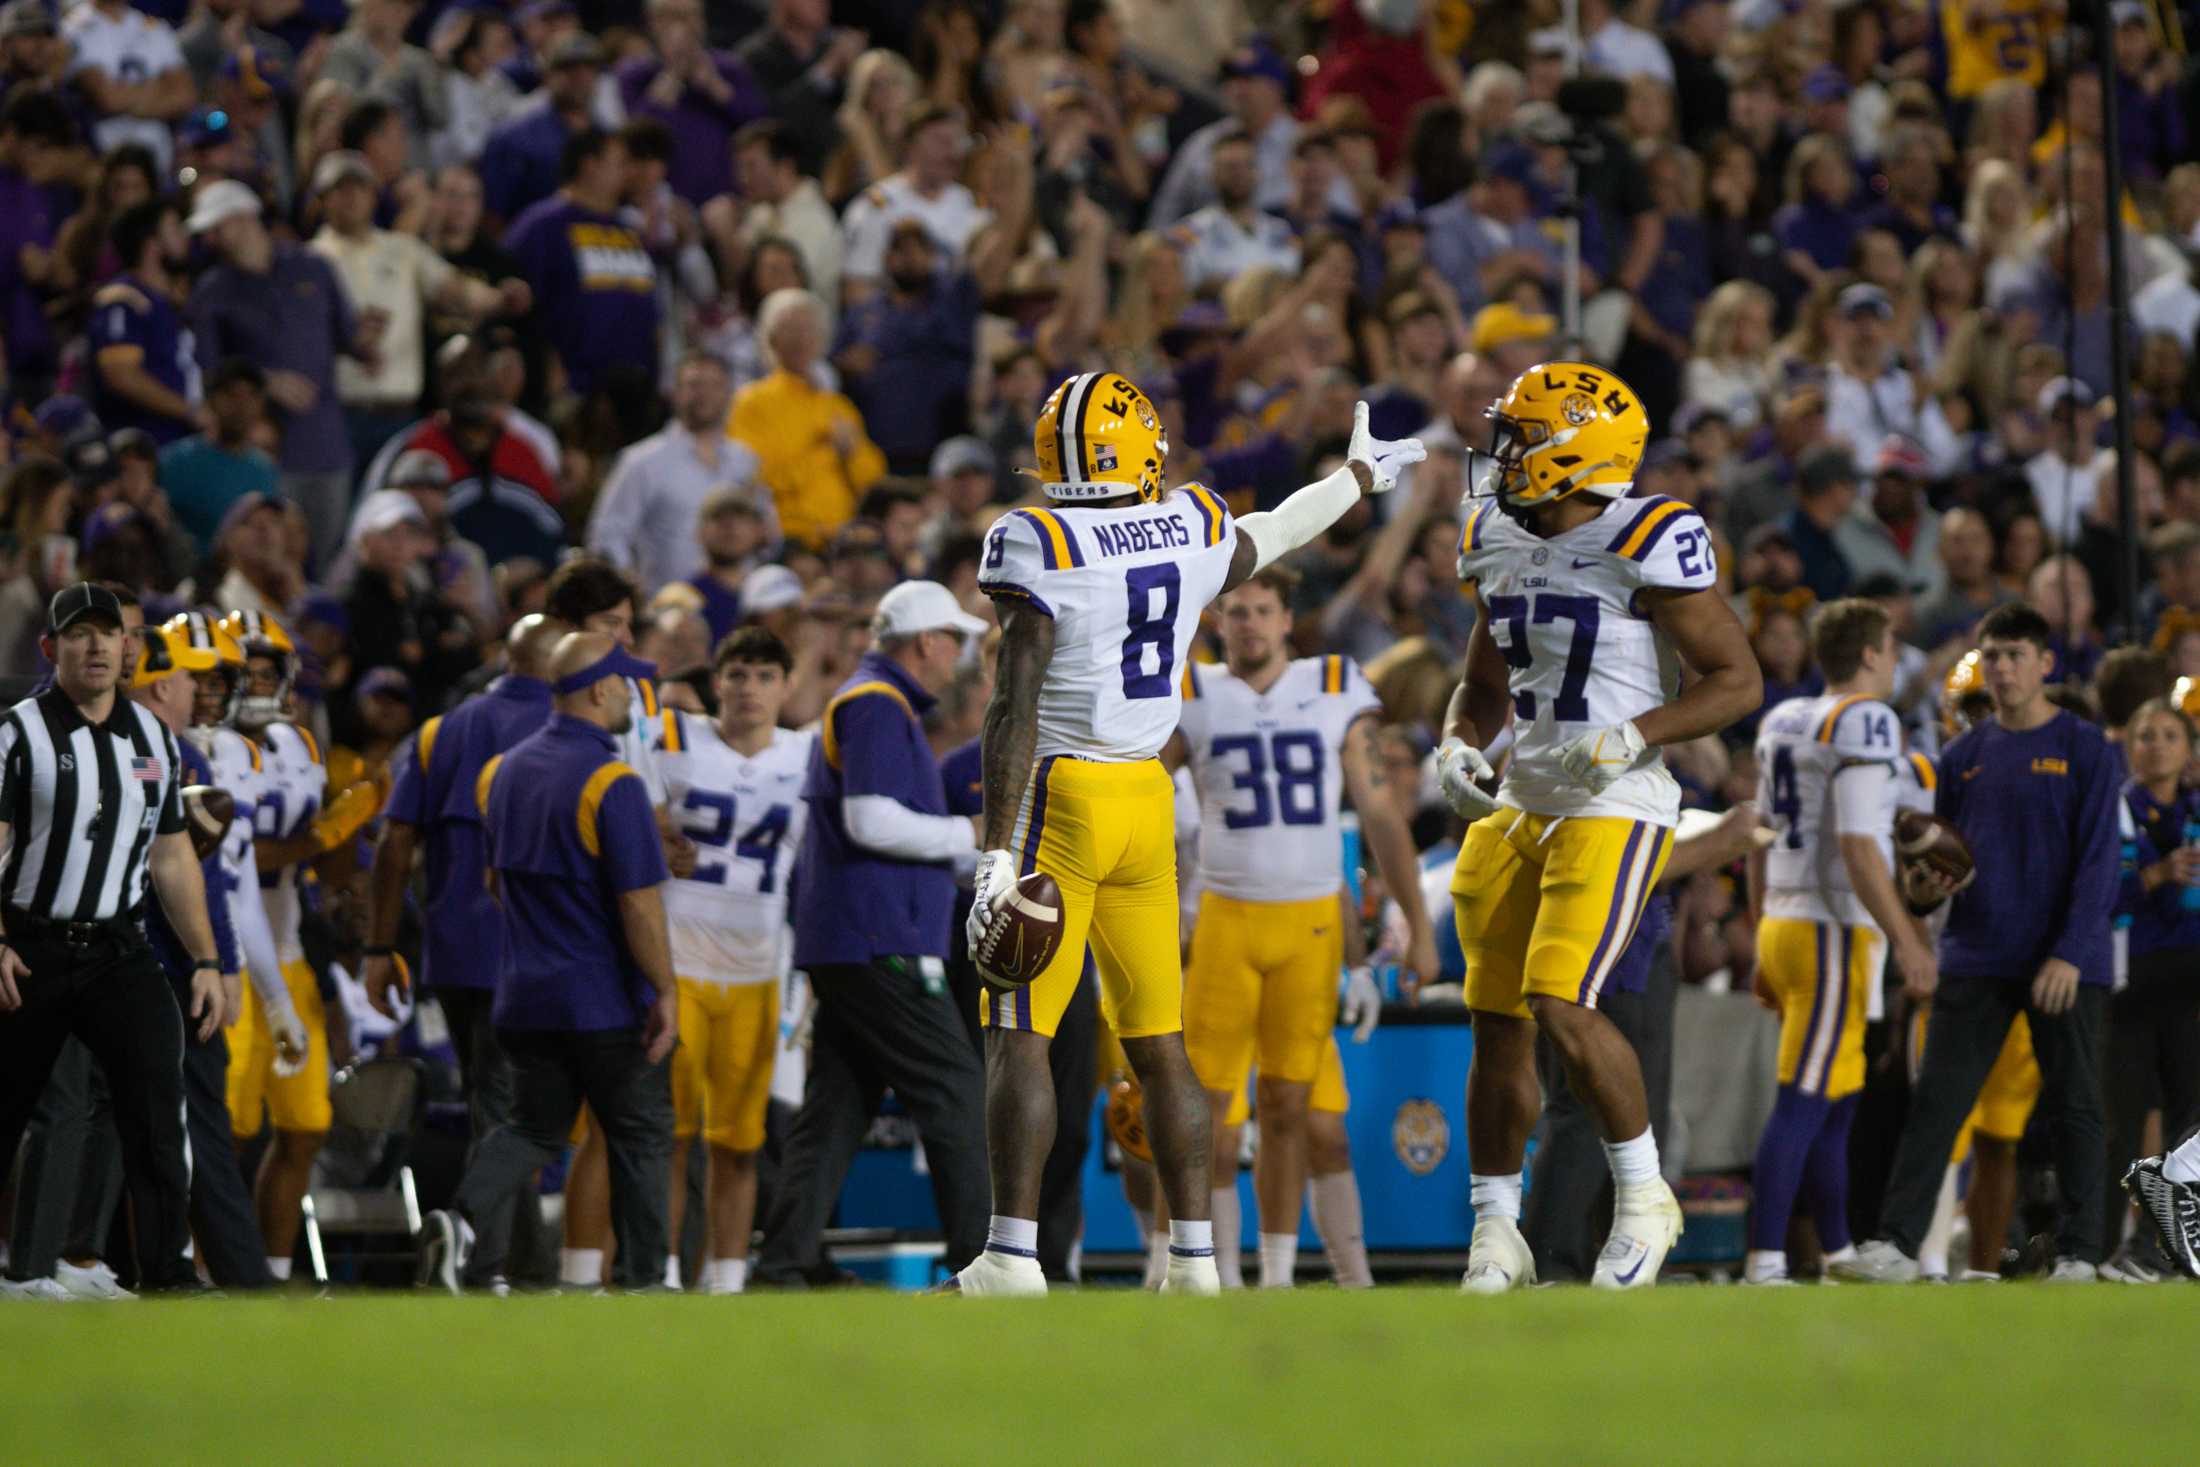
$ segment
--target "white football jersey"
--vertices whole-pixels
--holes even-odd
[[[1711,533],[1695,510],[1680,500],[1655,496],[1613,500],[1597,517],[1546,540],[1518,525],[1491,499],[1473,500],[1462,534],[1458,577],[1476,583],[1494,641],[1508,664],[1517,742],[1498,797],[1503,804],[1542,815],[1622,817],[1671,827],[1678,819],[1680,790],[1654,747],[1605,791],[1593,792],[1569,778],[1556,759],[1560,746],[1593,729],[1628,721],[1672,700],[1679,693],[1679,659],[1640,607],[1637,593],[1646,590],[1700,591],[1715,587],[1717,571]]]
[[[1770,916],[1878,928],[1854,890],[1839,845],[1842,834],[1869,834],[1892,869],[1892,829],[1906,766],[1899,718],[1887,704],[1871,698],[1829,695],[1786,700],[1763,718],[1755,748],[1759,772],[1758,806],[1777,833],[1766,853],[1765,913]],[[1879,766],[1890,774],[1867,830],[1845,829],[1836,804],[1835,783],[1842,772],[1855,766]],[[1918,780],[1913,770],[1906,779],[1913,786]]]
[[[620,761],[634,769],[642,780],[653,808],[663,809],[668,801],[663,773],[657,768],[656,749],[661,740],[663,710],[651,683],[628,677],[629,705],[629,726],[625,732],[615,736]]]
[[[261,771],[254,798],[253,820],[256,840],[287,840],[301,835],[320,812],[326,799],[326,773],[320,752],[311,735],[292,723],[274,722],[260,731]],[[299,865],[295,864],[259,875],[262,897],[280,958],[286,962],[304,957],[300,933]]]
[[[1021,601],[1052,617],[1057,627],[1054,651],[1038,699],[1036,757],[1064,755],[1101,762],[1132,762],[1155,757],[1177,726],[1191,647],[1201,612],[1223,589],[1237,541],[1237,527],[1218,496],[1196,484],[1176,491],[1157,504],[1125,508],[1016,509],[999,519],[988,533],[979,584],[990,597]]]
[[[1343,783],[1341,754],[1347,730],[1360,716],[1381,709],[1372,687],[1350,659],[1335,655],[1294,660],[1264,693],[1220,666],[1193,667],[1180,721],[1199,795],[1200,821],[1199,867],[1205,887],[1234,900],[1269,903],[1307,901],[1334,894],[1343,881],[1340,817]]]
[[[232,796],[233,818],[217,855],[224,877],[231,883],[228,895],[233,899],[245,889],[257,891],[258,883],[252,868],[253,821],[263,763],[257,746],[244,735],[223,725],[195,726],[187,734],[206,757],[213,773],[213,784]]]
[[[788,893],[809,810],[802,794],[816,733],[775,730],[770,743],[752,759],[728,745],[710,720],[667,709],[654,758],[663,775],[671,814],[699,849],[695,872],[667,883],[666,904],[674,966],[681,978],[724,983],[768,981],[784,975]]]

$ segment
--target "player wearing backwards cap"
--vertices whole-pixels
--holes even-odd
[[[1754,1284],[1787,1280],[1786,1239],[1791,1208],[1805,1189],[1828,1258],[1847,1255],[1847,1140],[1864,1080],[1864,1031],[1889,943],[1910,998],[1927,999],[1937,982],[1937,965],[1924,929],[1907,909],[1896,886],[1892,849],[1894,816],[1903,788],[1904,747],[1899,719],[1889,704],[1899,657],[1890,615],[1875,602],[1853,599],[1830,603],[1818,612],[1810,629],[1816,661],[1830,682],[1825,695],[1787,700],[1765,716],[1757,739],[1758,803],[1779,834],[1770,849],[1753,850],[1748,864],[1751,904],[1758,921],[1759,983],[1781,1015],[1777,1100],[1757,1153],[1747,1278]]]
[[[1308,1179],[1310,1093],[1332,1049],[1346,939],[1339,902],[1342,798],[1348,791],[1385,882],[1399,898],[1412,934],[1408,965],[1426,983],[1438,977],[1434,937],[1422,903],[1411,835],[1389,792],[1372,742],[1382,706],[1357,666],[1343,656],[1291,659],[1289,594],[1298,576],[1280,564],[1265,569],[1220,600],[1226,668],[1186,668],[1182,721],[1161,755],[1165,766],[1189,760],[1200,796],[1200,901],[1184,988],[1184,1043],[1216,1117],[1231,1116],[1257,1059],[1263,1166],[1257,1177],[1262,1287],[1288,1287],[1295,1269],[1301,1201]],[[1228,1229],[1236,1213],[1235,1145],[1223,1142],[1234,1128],[1217,1123],[1212,1178],[1218,1220]]]
[[[988,1034],[988,1131],[994,1210],[986,1250],[956,1278],[965,1294],[1044,1294],[1046,1287],[1035,1253],[1041,1172],[1056,1129],[1047,1046],[1080,975],[1089,939],[1097,961],[1104,1012],[1143,1088],[1148,1131],[1172,1222],[1165,1291],[1217,1292],[1210,1209],[1208,1102],[1184,1052],[1172,782],[1156,758],[1181,718],[1184,667],[1201,610],[1215,598],[1323,532],[1366,494],[1390,490],[1400,470],[1425,456],[1418,440],[1375,441],[1359,404],[1346,466],[1295,493],[1275,510],[1234,520],[1217,496],[1199,485],[1164,490],[1168,443],[1150,401],[1117,373],[1085,373],[1062,383],[1044,404],[1034,431],[1042,488],[1055,507],[1012,511],[988,532],[979,583],[1000,609],[1003,635],[984,731],[984,837],[968,930],[975,951],[1021,876],[1043,869],[1061,885],[1064,936],[1053,962],[1026,988],[980,999]]]
[[[306,1037],[305,1062],[293,1071],[278,1063],[274,1029],[258,1005],[249,1002],[229,1035],[233,1058],[228,1085],[232,1123],[241,1142],[259,1133],[263,1102],[276,1133],[256,1179],[255,1192],[270,1269],[278,1281],[288,1280],[299,1221],[299,1204],[310,1182],[312,1166],[331,1122],[328,1021],[313,968],[307,960],[300,933],[304,867],[345,845],[373,816],[380,801],[371,784],[357,784],[329,800],[321,752],[311,734],[285,717],[297,659],[289,634],[272,618],[256,611],[235,611],[218,624],[244,652],[243,674],[233,716],[234,727],[259,746],[261,766],[253,803],[254,861],[281,976]]]
[[[1650,426],[1634,390],[1603,368],[1569,360],[1529,368],[1490,409],[1494,470],[1471,496],[1458,565],[1480,611],[1437,759],[1445,799],[1469,825],[1452,882],[1475,1034],[1467,1113],[1476,1224],[1463,1288],[1491,1294],[1533,1282],[1533,1257],[1518,1228],[1524,1148],[1541,1104],[1533,1066],[1537,1025],[1548,1034],[1574,1089],[1596,1111],[1616,1184],[1614,1228],[1593,1269],[1593,1285],[1618,1289],[1651,1285],[1680,1229],[1679,1207],[1660,1175],[1643,1078],[1634,1050],[1596,1005],[1669,855],[1680,795],[1659,748],[1720,731],[1760,705],[1762,680],[1741,624],[1718,593],[1711,534],[1695,511],[1677,499],[1626,499]],[[1494,772],[1484,753],[1511,720],[1516,750],[1496,798],[1478,785]],[[1682,690],[1683,665],[1697,676]]]
[[[750,626],[727,638],[717,649],[714,681],[721,714],[713,721],[666,709],[658,751],[670,807],[681,812],[689,834],[703,848],[693,871],[665,888],[671,950],[678,983],[682,1042],[673,1057],[672,1086],[675,1125],[669,1234],[678,1239],[686,1200],[688,1153],[698,1131],[708,1144],[709,1250],[701,1287],[708,1293],[740,1293],[745,1287],[757,1189],[756,1159],[763,1143],[781,1009],[781,982],[791,968],[787,904],[810,807],[802,796],[816,734],[778,728],[793,657],[770,631]],[[668,1282],[676,1282],[677,1254],[668,1260]]]

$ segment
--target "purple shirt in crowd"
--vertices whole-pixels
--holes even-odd
[[[35,183],[14,170],[0,169],[0,333],[4,333],[6,361],[11,377],[21,380],[52,375],[58,364],[58,344],[45,311],[46,293],[22,274],[18,257],[27,244],[51,250],[58,228],[75,208],[74,191]]]
[[[599,778],[618,758],[612,734],[584,720],[553,714],[546,725],[498,758],[485,807],[489,865],[495,870],[506,921],[506,940],[491,1018],[499,1029],[578,1032],[638,1028],[644,1022],[653,991],[626,944],[617,901],[622,894],[657,885],[669,879],[653,808],[641,776],[629,769]]]
[[[614,216],[599,214],[558,194],[527,209],[508,231],[504,245],[515,256],[534,294],[534,315],[562,360],[573,392],[584,397],[595,390],[614,367],[633,367],[655,380],[659,315],[655,265],[639,233]]]
[[[694,206],[733,190],[730,133],[768,114],[769,98],[747,66],[731,52],[711,51],[708,60],[732,92],[723,105],[690,84],[684,85],[677,103],[669,109],[647,95],[650,85],[663,70],[660,61],[639,57],[621,64],[615,71],[629,118],[649,117],[663,123],[671,133],[672,147],[666,177],[674,192]]]
[[[355,338],[355,318],[347,296],[326,260],[298,246],[277,242],[267,274],[253,275],[227,264],[217,265],[200,278],[190,299],[189,314],[200,368],[209,374],[230,357],[246,357],[266,371],[290,371],[309,379],[318,391],[307,412],[294,417],[270,401],[268,410],[284,436],[278,463],[284,473],[346,473],[352,468],[349,438],[334,382],[335,361]]]

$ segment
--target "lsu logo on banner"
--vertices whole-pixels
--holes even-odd
[[[1427,1176],[1437,1168],[1449,1152],[1449,1122],[1439,1104],[1424,1098],[1410,1098],[1400,1104],[1394,1118],[1392,1134],[1394,1148],[1401,1163],[1415,1176]]]

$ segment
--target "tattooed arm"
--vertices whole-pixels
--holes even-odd
[[[1037,730],[1036,712],[1039,693],[1055,646],[1055,624],[1051,617],[1031,607],[1006,599],[997,602],[1003,628],[997,656],[995,685],[985,713],[982,732],[983,848],[988,852],[1007,849],[1034,760]]]

